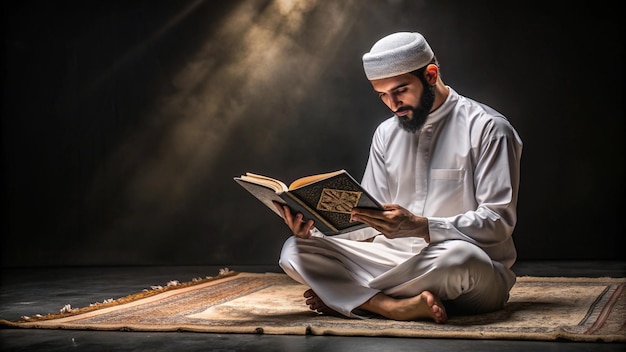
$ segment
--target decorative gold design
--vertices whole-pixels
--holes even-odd
[[[324,188],[322,191],[320,199],[317,205],[318,210],[340,213],[350,213],[351,209],[357,206],[362,193],[362,192],[347,191],[343,190]]]

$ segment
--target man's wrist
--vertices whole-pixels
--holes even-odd
[[[428,243],[430,243],[429,222],[428,218],[416,216],[418,225],[418,236],[416,237],[420,237],[422,238]]]

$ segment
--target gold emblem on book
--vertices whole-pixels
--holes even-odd
[[[356,207],[361,196],[362,192],[347,191],[343,190],[324,188],[317,206],[318,210],[341,213],[350,213],[352,208]]]

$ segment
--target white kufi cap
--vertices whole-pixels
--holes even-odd
[[[423,36],[419,33],[413,32],[399,32],[387,36],[381,39],[373,45],[369,52],[363,55],[363,64],[366,76],[369,80],[373,80],[391,77],[410,72],[423,67],[430,63],[435,55]]]

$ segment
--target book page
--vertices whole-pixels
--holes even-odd
[[[242,180],[266,186],[272,189],[277,192],[287,191],[288,189],[287,185],[281,181],[265,176],[260,175],[252,173],[246,173],[246,175],[240,176]]]
[[[345,171],[346,170],[340,170],[333,172],[327,173],[308,176],[300,178],[294,181],[290,184],[289,189],[290,190],[309,184],[317,181],[337,175]]]

